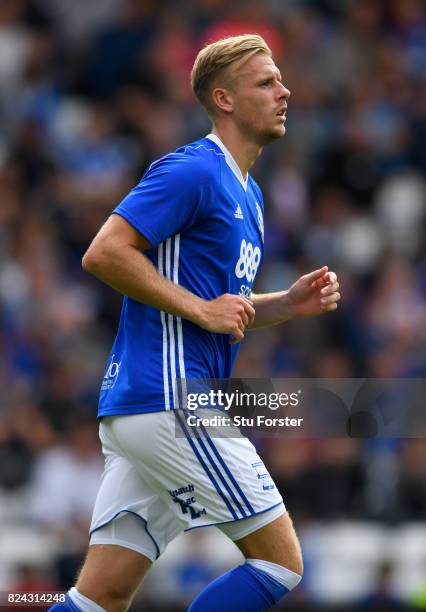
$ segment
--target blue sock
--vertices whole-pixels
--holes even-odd
[[[213,581],[198,595],[187,612],[263,612],[275,604],[290,590],[264,571],[263,571],[246,563],[237,567]]]
[[[64,602],[60,602],[56,604],[52,607],[48,609],[48,612],[52,611],[57,612],[81,612],[80,610],[74,603],[71,599],[68,594],[65,596],[65,600]]]

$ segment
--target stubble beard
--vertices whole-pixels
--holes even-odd
[[[274,129],[273,127],[261,126],[256,122],[257,117],[251,117],[240,122],[240,130],[249,137],[254,142],[261,147],[272,143],[284,136],[286,132],[284,125],[280,130],[278,126]]]
[[[275,128],[277,129],[269,128],[259,129],[257,133],[257,141],[260,146],[264,146],[272,143],[284,136],[286,132],[285,127],[282,129]]]

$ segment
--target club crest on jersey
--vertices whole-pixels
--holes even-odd
[[[234,214],[234,217],[238,219],[244,219],[244,216],[240,205],[238,204]]]
[[[264,242],[264,223],[262,210],[258,202],[256,202],[256,206],[258,218],[258,223],[262,238],[262,242]]]

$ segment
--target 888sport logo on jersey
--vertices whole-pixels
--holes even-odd
[[[259,247],[254,245],[249,241],[242,239],[240,247],[239,259],[238,260],[235,267],[235,274],[238,279],[244,279],[248,281],[249,285],[241,284],[240,293],[250,298],[251,290],[251,286],[255,278],[261,259],[261,251]]]

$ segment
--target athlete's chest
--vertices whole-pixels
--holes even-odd
[[[235,189],[229,189],[225,183],[215,195],[214,203],[209,208],[207,218],[203,219],[206,239],[211,238],[222,252],[224,258],[238,250],[242,240],[248,241],[263,251],[263,211],[254,190],[249,187],[246,192],[243,188]]]
[[[205,254],[209,254],[213,264],[227,275],[229,290],[235,293],[240,293],[248,297],[263,255],[263,213],[258,197],[249,184],[246,191],[239,185],[229,185],[225,183],[217,193],[214,204],[210,209],[204,228],[204,242]]]

